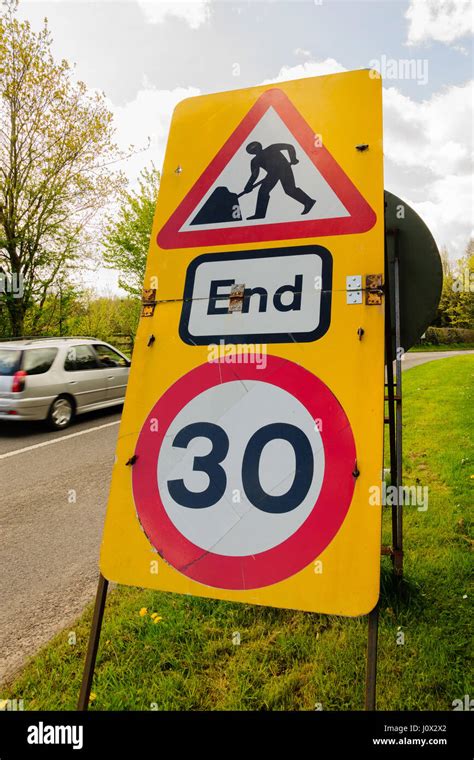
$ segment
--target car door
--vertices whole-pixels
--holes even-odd
[[[129,373],[129,367],[130,363],[128,359],[108,345],[99,343],[94,345],[94,349],[98,357],[100,365],[107,369],[108,390],[107,397],[110,401],[116,400],[118,404],[124,400]]]
[[[85,344],[71,345],[67,350],[64,366],[67,390],[75,396],[78,411],[83,411],[88,408],[106,401],[108,389],[107,373],[104,367],[100,366],[97,356],[91,345]]]

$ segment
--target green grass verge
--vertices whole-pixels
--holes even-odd
[[[324,710],[362,709],[363,700],[367,618],[347,619],[222,602],[121,587],[109,593],[93,687],[91,709],[144,710],[314,710],[318,702]],[[429,507],[425,513],[408,506],[405,511],[405,580],[397,597],[388,558],[382,558],[381,618],[379,636],[378,709],[451,710],[453,700],[474,692],[469,676],[468,582],[472,542],[469,537],[468,506],[474,483],[474,453],[472,447],[472,381],[474,357],[466,356],[422,365],[404,373],[404,482],[429,486]],[[34,657],[14,683],[2,691],[5,698],[24,699],[25,709],[75,709],[91,619],[91,606],[71,629],[63,632]],[[384,543],[390,542],[390,509],[384,511]],[[155,625],[150,617],[156,611],[163,619]],[[240,632],[240,645],[233,645],[233,633]],[[404,634],[404,644],[396,644],[400,629]],[[69,644],[70,631],[75,632],[76,644]],[[138,611],[144,606],[149,612],[142,617]]]
[[[426,344],[414,346],[408,350],[410,352],[422,352],[445,351],[451,351],[474,350],[474,343],[465,343],[438,344],[434,345]]]

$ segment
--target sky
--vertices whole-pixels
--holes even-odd
[[[472,232],[473,187],[472,180],[472,53],[473,7],[471,0],[204,0],[164,2],[160,0],[95,1],[59,0],[20,0],[20,15],[38,29],[46,16],[54,40],[53,53],[76,64],[77,77],[89,87],[103,91],[115,116],[117,142],[123,149],[132,144],[141,150],[122,165],[133,187],[142,168],[153,161],[158,168],[162,166],[172,111],[179,101],[190,96],[369,67],[379,69],[383,78],[385,187],[413,206],[430,228],[439,247],[446,247],[453,261],[463,255]],[[116,273],[100,269],[92,280],[101,292],[118,292]]]

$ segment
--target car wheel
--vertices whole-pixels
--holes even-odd
[[[72,401],[66,397],[58,397],[52,404],[49,412],[48,421],[50,427],[56,430],[62,430],[69,426],[74,416],[74,407]]]

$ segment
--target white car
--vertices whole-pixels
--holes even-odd
[[[65,338],[11,340],[0,342],[0,420],[23,421],[46,420],[53,429],[64,429],[70,424],[75,415],[123,404],[128,380],[130,361],[125,355],[112,346],[95,338],[69,337]]]

